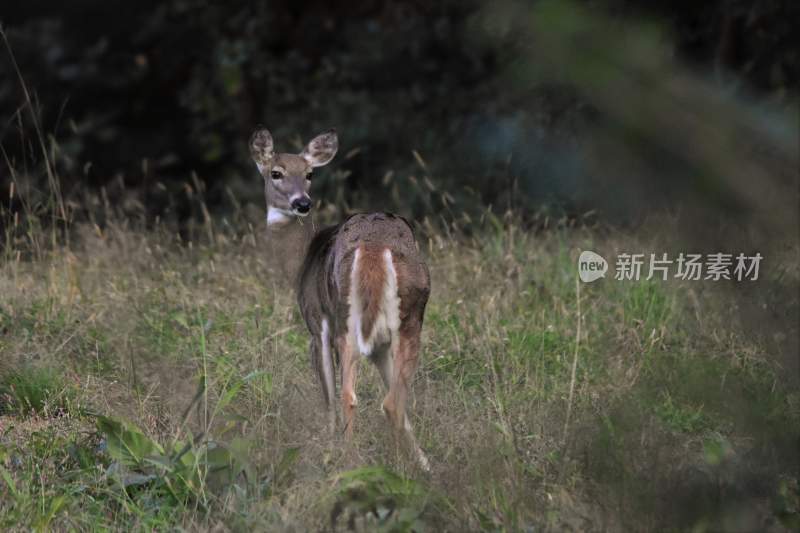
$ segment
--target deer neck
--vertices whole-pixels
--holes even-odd
[[[279,275],[283,282],[293,287],[305,257],[308,246],[317,231],[312,216],[303,217],[287,216],[276,218],[273,214],[272,221],[268,215],[266,235],[269,255],[268,259],[274,272]]]

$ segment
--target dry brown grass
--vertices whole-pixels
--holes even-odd
[[[509,220],[492,229],[478,229],[471,238],[430,234],[428,252],[434,286],[424,332],[424,360],[415,383],[411,415],[421,444],[432,459],[433,471],[428,477],[395,452],[380,408],[381,390],[377,373],[366,368],[359,382],[358,426],[352,447],[325,433],[320,394],[309,368],[306,334],[292,297],[271,280],[258,231],[219,228],[190,243],[157,228],[145,231],[111,223],[105,228],[74,226],[69,248],[53,249],[36,261],[6,260],[0,273],[1,377],[22,365],[60,368],[84,405],[96,412],[128,418],[161,443],[180,435],[182,415],[190,405],[188,428],[225,440],[239,435],[251,444],[249,458],[262,481],[269,481],[269,494],[227,490],[213,496],[205,511],[195,503],[153,502],[130,494],[123,506],[102,475],[81,482],[95,488],[93,506],[72,492],[73,478],[52,478],[43,489],[34,484],[35,453],[27,463],[13,458],[29,443],[25,431],[0,432],[1,465],[16,482],[16,497],[0,483],[0,521],[35,524],[45,513],[19,502],[44,490],[51,498],[66,494],[64,505],[46,522],[64,529],[182,527],[193,529],[237,530],[250,529],[313,530],[328,528],[344,473],[365,465],[385,465],[447,500],[419,520],[420,527],[453,530],[632,530],[692,527],[718,529],[743,523],[780,531],[796,511],[796,457],[790,452],[797,437],[798,397],[781,373],[781,344],[747,334],[730,306],[750,303],[732,286],[620,283],[610,279],[582,287],[582,331],[576,340],[575,259],[582,248],[610,256],[619,251],[661,249],[672,244],[658,231],[633,234],[597,228],[554,228],[534,235]],[[39,435],[65,425],[73,430],[53,440],[67,443],[93,433],[91,418],[76,413],[54,425],[37,423]],[[227,383],[260,370],[264,375],[247,383],[223,412],[214,412]],[[765,282],[796,287],[797,269],[789,260],[779,279],[765,271]],[[298,459],[283,474],[278,467],[289,449],[299,449]],[[208,392],[194,405],[200,375],[208,375]],[[362,516],[355,524],[369,530],[374,524]],[[769,505],[789,508],[782,516]],[[795,248],[780,259],[796,257]]]

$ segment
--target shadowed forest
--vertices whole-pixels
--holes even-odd
[[[641,0],[463,2],[400,0],[229,2],[182,0],[124,2],[30,0],[0,7],[0,528],[5,530],[398,531],[792,531],[800,527],[800,226],[799,3],[787,0],[645,2]],[[363,364],[359,394],[359,428],[352,443],[327,432],[319,387],[309,364],[308,335],[293,295],[273,279],[266,251],[264,186],[248,150],[248,138],[256,128],[269,127],[279,152],[298,153],[315,134],[336,127],[339,155],[315,175],[311,190],[317,224],[330,224],[357,212],[390,211],[410,219],[431,271],[432,286],[409,413],[433,470],[427,474],[396,450],[380,409],[383,389],[377,372]],[[684,279],[647,275],[651,257],[721,253],[744,256],[762,256],[757,279]],[[609,260],[604,280],[580,282],[578,256],[587,249]],[[641,279],[617,279],[619,260],[627,254],[643,254]]]

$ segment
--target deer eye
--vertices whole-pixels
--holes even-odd
[[[282,179],[283,176],[281,172],[273,170],[271,173],[272,180],[273,179]]]
[[[309,171],[306,175],[306,179],[309,180],[311,180],[313,172]]]

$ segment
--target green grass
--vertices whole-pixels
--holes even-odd
[[[574,265],[580,250],[636,249],[635,235],[616,234],[613,238],[585,229],[556,228],[534,236],[508,221],[489,220],[466,236],[433,239],[428,251],[433,287],[424,329],[422,362],[416,377],[410,413],[418,438],[432,461],[434,474],[427,476],[396,451],[380,408],[383,391],[376,370],[364,364],[359,376],[359,413],[353,445],[326,433],[319,389],[308,366],[308,337],[291,295],[275,291],[259,239],[246,231],[218,230],[216,241],[187,243],[164,233],[109,227],[103,236],[74,227],[73,249],[32,255],[29,262],[17,262],[13,253],[0,267],[0,351],[0,528],[97,530],[210,529],[223,525],[231,530],[448,530],[453,531],[723,529],[733,506],[755,519],[790,527],[798,518],[796,443],[800,437],[800,398],[781,374],[778,356],[763,339],[748,337],[730,315],[732,296],[719,286],[603,280],[576,288]],[[690,291],[703,289],[701,309]],[[579,291],[581,335],[577,336]]]
[[[61,370],[51,367],[36,367],[26,365],[0,376],[0,413],[9,414],[21,417],[32,415],[49,416],[62,416],[78,408],[77,395],[73,387],[64,380]]]

